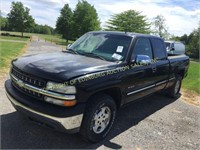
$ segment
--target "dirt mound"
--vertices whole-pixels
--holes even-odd
[[[193,104],[197,106],[200,106],[200,94],[197,93],[193,91],[182,89],[181,91],[182,97],[181,95],[181,99],[189,103]]]

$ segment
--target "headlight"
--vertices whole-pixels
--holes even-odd
[[[47,89],[48,90],[55,91],[60,93],[69,94],[76,94],[76,90],[75,86],[66,86],[65,84],[52,82],[47,82],[46,90]]]

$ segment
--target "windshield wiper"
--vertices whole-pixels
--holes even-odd
[[[91,52],[84,52],[81,54],[88,56],[99,58],[103,60],[104,60],[108,61],[103,57],[101,56]]]
[[[74,53],[75,54],[79,55],[79,54],[76,50],[70,48],[66,49],[67,51],[66,52]]]

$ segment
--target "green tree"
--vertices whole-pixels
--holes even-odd
[[[7,18],[1,17],[0,15],[0,30],[7,30],[8,23]]]
[[[61,34],[62,34],[62,37],[67,39],[67,40],[71,38],[72,26],[72,20],[73,14],[68,4],[65,4],[63,8],[61,9],[60,14],[60,15],[57,20],[56,25],[56,31]]]
[[[129,10],[118,14],[113,15],[107,22],[106,30],[117,31],[133,32],[142,33],[150,33],[150,25],[147,21],[147,17],[140,14],[142,13],[134,10]]]
[[[167,39],[169,36],[169,32],[168,34],[167,27],[165,21],[166,21],[164,17],[165,16],[159,15],[155,17],[154,16],[152,23],[153,27],[154,25],[154,29],[153,33],[156,35],[160,36],[162,38]]]
[[[100,22],[98,18],[98,15],[95,8],[88,3],[88,2],[84,0],[82,1],[78,1],[78,2],[75,9],[73,17],[73,37],[75,38],[79,37],[85,33],[90,31],[99,30],[100,30]]]
[[[8,26],[8,23],[7,18],[3,17],[0,9],[0,30],[6,30]]]
[[[188,46],[188,52],[187,52],[191,57],[195,58],[199,58],[199,54],[200,42],[200,26],[199,28],[193,31],[189,36],[190,38]]]
[[[27,29],[31,28],[34,24],[34,20],[30,14],[29,13],[30,9],[26,7],[25,8],[21,2],[12,2],[10,14],[9,12],[8,17],[8,22],[10,27],[15,31],[21,32],[23,38],[23,34]]]
[[[188,43],[188,38],[187,34],[184,34],[184,35],[180,37],[180,41],[187,45]]]
[[[174,41],[180,41],[180,37],[178,36],[176,36],[174,35],[172,33],[168,39]]]
[[[41,30],[40,31],[41,34],[52,34],[52,28],[50,26],[46,25],[40,25]]]
[[[33,33],[48,34],[52,34],[54,31],[55,30],[51,27],[47,25],[41,25],[35,24],[33,27],[28,29],[27,32]]]

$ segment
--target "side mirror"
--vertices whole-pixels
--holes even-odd
[[[149,56],[147,55],[137,55],[135,61],[137,64],[142,65],[147,65],[151,64],[151,60]]]
[[[72,45],[70,44],[68,44],[66,48],[67,49]]]
[[[173,47],[172,46],[171,51],[174,51],[176,49]]]

